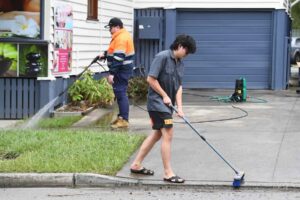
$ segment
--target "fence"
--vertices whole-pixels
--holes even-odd
[[[54,80],[38,80],[35,78],[21,78],[23,77],[14,78],[10,77],[0,78],[0,119],[22,119],[31,117],[41,109],[45,105],[60,94],[61,92],[65,90],[79,77],[75,76],[71,76],[67,78],[58,77]],[[50,115],[54,109],[64,104],[68,103],[68,96],[66,91],[55,103],[48,111],[46,114]],[[100,79],[106,75],[101,73],[97,73],[93,75],[95,79]]]
[[[39,97],[39,89],[36,78],[1,78],[0,81],[0,119],[18,119],[27,118],[33,115],[38,110],[40,106]]]

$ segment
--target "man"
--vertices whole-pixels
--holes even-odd
[[[129,125],[129,103],[127,93],[128,84],[128,80],[131,76],[133,71],[134,47],[133,41],[131,36],[129,32],[123,27],[122,21],[118,18],[112,18],[109,22],[104,28],[109,28],[112,38],[106,56],[109,69],[109,76],[107,77],[108,83],[112,84],[114,93],[116,97],[119,109],[119,113],[117,119],[112,122],[111,127],[114,128],[127,128]]]
[[[173,135],[173,124],[172,115],[173,111],[170,107],[170,105],[177,105],[178,113],[179,116],[184,116],[182,108],[182,90],[183,64],[182,59],[186,56],[195,52],[196,50],[196,45],[195,41],[191,36],[185,35],[178,35],[168,50],[162,51],[156,55],[150,67],[150,70],[148,74],[147,81],[149,85],[147,107],[154,131],[151,135],[149,135],[143,143],[137,155],[130,168],[131,173],[134,173],[148,175],[153,175],[154,171],[144,168],[141,163],[157,141],[159,141],[162,137],[161,152],[164,170],[164,176],[163,180],[172,183],[182,183],[186,181],[175,174],[171,166],[171,143]]]

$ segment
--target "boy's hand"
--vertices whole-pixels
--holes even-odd
[[[164,96],[163,99],[164,104],[168,105],[169,107],[172,103],[171,100],[168,96]]]
[[[177,116],[181,117],[185,116],[184,115],[182,107],[178,107],[177,109],[178,113],[177,111]]]

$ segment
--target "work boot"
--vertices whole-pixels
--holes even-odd
[[[129,126],[129,122],[121,117],[119,117],[117,121],[115,121],[117,122],[113,124],[112,123],[111,128],[115,129],[120,128],[128,128]]]
[[[120,119],[124,119],[120,116],[116,116],[118,117],[113,121],[109,124],[112,125],[116,124]]]

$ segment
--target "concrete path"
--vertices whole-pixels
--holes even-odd
[[[299,170],[300,166],[300,125],[299,121],[300,117],[300,103],[299,96],[293,91],[282,91],[278,92],[270,91],[249,91],[249,95],[253,97],[244,103],[222,103],[210,100],[209,96],[215,96],[230,95],[232,91],[201,91],[192,90],[185,91],[184,100],[184,111],[187,118],[192,122],[200,122],[212,120],[221,120],[231,118],[237,118],[248,114],[248,116],[238,119],[223,121],[199,123],[193,123],[194,127],[237,169],[246,172],[246,181],[245,185],[249,184],[254,185],[266,184],[271,185],[295,185],[300,186],[300,174]],[[172,165],[176,173],[186,179],[187,183],[195,181],[216,183],[221,182],[232,182],[235,173],[210,149],[192,129],[182,122],[180,118],[175,118],[175,131],[172,149]],[[129,173],[130,164],[135,156],[134,154],[129,161],[117,175],[123,177],[134,178],[138,178],[142,180],[162,180],[163,174],[162,163],[160,153],[160,144],[156,144],[154,148],[146,158],[143,165],[155,171],[155,176],[137,176]],[[149,119],[147,113],[138,107],[134,106],[131,109],[131,130],[149,134],[151,132]]]
[[[0,120],[0,129],[5,129],[13,127],[17,125],[20,120]]]

